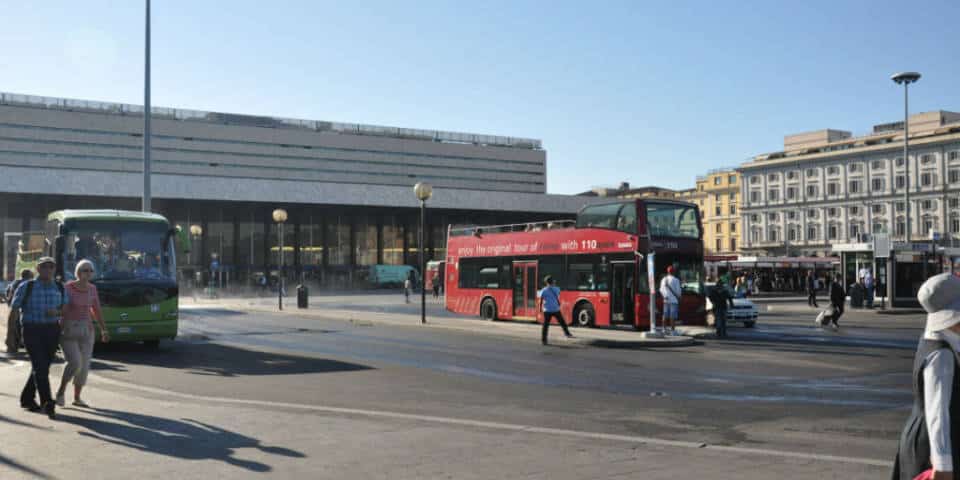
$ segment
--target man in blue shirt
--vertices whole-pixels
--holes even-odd
[[[539,299],[542,306],[544,320],[542,328],[542,345],[548,345],[547,339],[549,326],[552,318],[556,318],[564,333],[567,338],[574,338],[565,323],[560,311],[560,301],[559,299],[560,289],[554,286],[554,279],[549,275],[544,278],[546,286],[536,294]]]
[[[53,279],[57,262],[51,257],[40,257],[37,268],[38,274],[37,279],[22,283],[15,292],[11,307],[20,309],[24,343],[30,358],[32,371],[22,391],[20,401],[22,407],[31,411],[44,411],[51,419],[55,418],[54,405],[49,380],[49,371],[50,365],[55,356],[59,340],[63,306],[69,302],[65,289]],[[41,403],[37,404],[34,398],[38,392]]]

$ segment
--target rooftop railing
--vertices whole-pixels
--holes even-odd
[[[421,140],[445,143],[455,143],[494,146],[538,150],[542,149],[542,142],[536,139],[434,130],[414,129],[373,125],[235,114],[163,107],[151,107],[153,118],[214,123],[272,128],[291,128],[354,135],[362,135]],[[143,115],[143,106],[137,105],[39,96],[0,92],[0,105],[18,105],[39,108],[125,115]]]
[[[467,236],[471,235],[482,236],[483,234],[498,233],[521,232],[535,232],[539,231],[572,228],[576,226],[576,220],[554,220],[552,221],[544,221],[513,224],[497,225],[469,226],[450,226],[448,231],[450,236]]]

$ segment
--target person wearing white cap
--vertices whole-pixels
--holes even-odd
[[[930,277],[918,290],[918,300],[928,314],[924,333],[919,343],[913,369],[913,381],[914,403],[912,412],[901,434],[892,479],[911,480],[922,473],[932,469],[932,480],[953,479],[954,466],[960,467],[960,399],[960,381],[957,377],[960,346],[960,279],[949,272]]]

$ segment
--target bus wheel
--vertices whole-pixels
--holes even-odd
[[[585,327],[590,327],[594,325],[595,314],[594,309],[590,303],[584,303],[575,308],[573,315],[573,321],[576,326]]]
[[[153,339],[149,340],[144,340],[143,343],[145,347],[146,348],[150,350],[157,350],[159,349],[160,341],[159,339]]]
[[[480,309],[480,315],[481,319],[489,321],[493,321],[497,320],[497,311],[496,304],[494,300],[490,298],[485,298],[481,304]]]

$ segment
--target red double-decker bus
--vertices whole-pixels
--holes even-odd
[[[448,232],[445,281],[447,310],[458,313],[478,315],[487,320],[517,319],[542,321],[542,313],[538,312],[536,294],[546,276],[551,275],[561,289],[561,311],[565,319],[579,326],[631,325],[638,329],[649,329],[649,308],[648,257],[653,252],[656,287],[668,265],[673,265],[682,284],[679,324],[705,325],[704,268],[701,220],[696,205],[685,202],[655,199],[630,199],[586,206],[579,211],[576,220],[509,225],[450,228]],[[662,311],[662,299],[657,295],[657,312]]]

